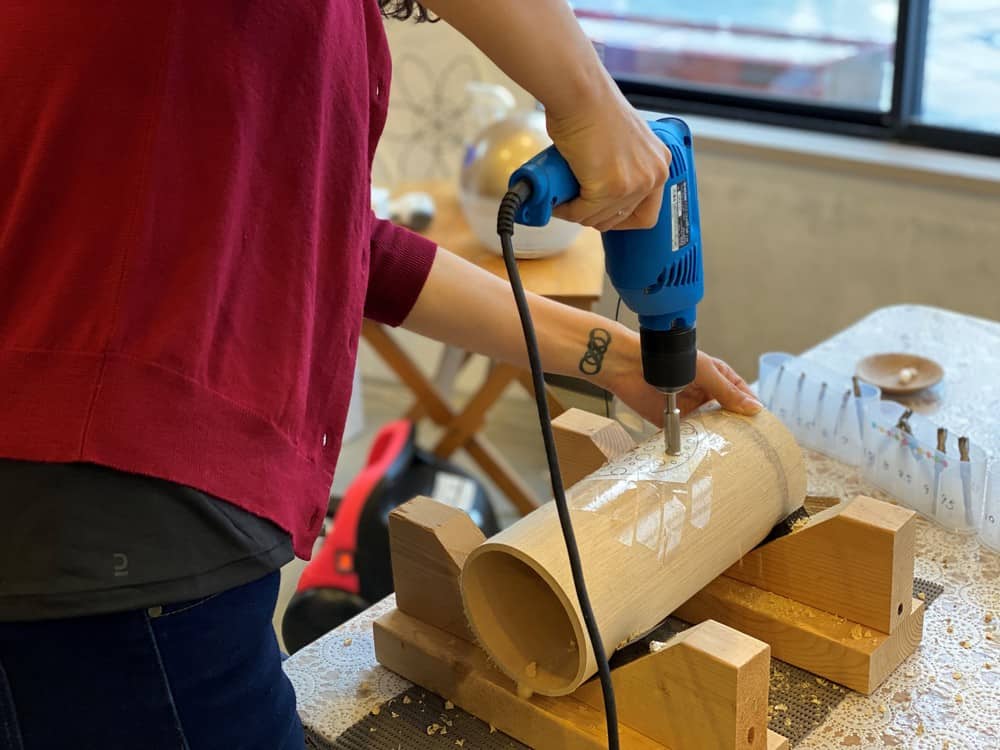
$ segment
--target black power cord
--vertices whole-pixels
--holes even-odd
[[[551,419],[545,392],[544,374],[541,363],[538,343],[526,295],[515,258],[513,244],[514,218],[519,208],[531,193],[530,183],[519,181],[503,198],[498,214],[497,229],[501,242],[504,261],[514,295],[521,323],[529,360],[534,393],[556,507],[569,559],[574,585],[597,665],[604,700],[609,750],[620,750],[615,696],[608,659],[586,588],[582,566],[563,485],[551,424]]]

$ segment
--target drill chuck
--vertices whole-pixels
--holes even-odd
[[[640,327],[640,346],[644,379],[651,385],[661,390],[674,392],[682,390],[695,380],[697,357],[696,332],[694,327],[683,327],[666,330],[659,330]]]

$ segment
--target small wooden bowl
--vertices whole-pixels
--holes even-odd
[[[885,393],[891,395],[911,394],[926,389],[940,382],[943,377],[943,368],[934,361],[917,355],[904,353],[881,353],[866,357],[857,364],[857,375],[863,380],[879,387]],[[912,379],[905,383],[899,377],[904,368],[914,368],[916,372]]]

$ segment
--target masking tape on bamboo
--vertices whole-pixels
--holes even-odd
[[[708,474],[691,479],[709,453],[722,456],[728,452],[729,444],[721,434],[708,432],[700,421],[688,420],[682,426],[681,453],[675,457],[664,452],[662,435],[650,439],[613,464],[608,464],[577,483],[567,493],[568,504],[572,511],[599,514],[623,546],[641,545],[655,553],[662,565],[680,543],[687,527],[702,529],[710,522],[712,505],[712,477]]]

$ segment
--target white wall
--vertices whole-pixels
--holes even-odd
[[[931,304],[993,319],[1000,318],[1000,191],[980,192],[948,183],[916,185],[900,170],[859,170],[847,163],[787,160],[766,149],[736,152],[722,145],[696,144],[707,281],[706,297],[699,309],[699,337],[704,348],[727,359],[748,376],[755,377],[758,353],[769,350],[799,351],[832,334],[877,307],[903,302]],[[433,26],[387,23],[396,67],[386,138],[379,152],[376,180],[405,180],[457,174],[460,155],[461,110],[464,81],[476,76],[484,80],[507,80],[475,48],[442,23]],[[438,351],[433,343],[406,335],[404,344],[429,366]],[[368,376],[382,377],[388,374],[369,352],[362,352],[362,368]],[[611,314],[615,298],[608,292],[600,309]],[[995,169],[1000,184],[1000,160],[985,161],[986,170]],[[434,121],[434,109],[445,115],[444,121]],[[527,105],[531,98],[519,91],[518,98]]]
[[[936,305],[983,317],[1000,318],[1000,194],[991,196],[953,189],[912,186],[891,177],[877,178],[834,169],[792,165],[765,158],[735,157],[703,150],[697,155],[707,279],[706,299],[699,309],[699,330],[704,346],[748,372],[755,373],[757,353],[770,350],[800,351],[833,334],[877,307],[904,302]]]

